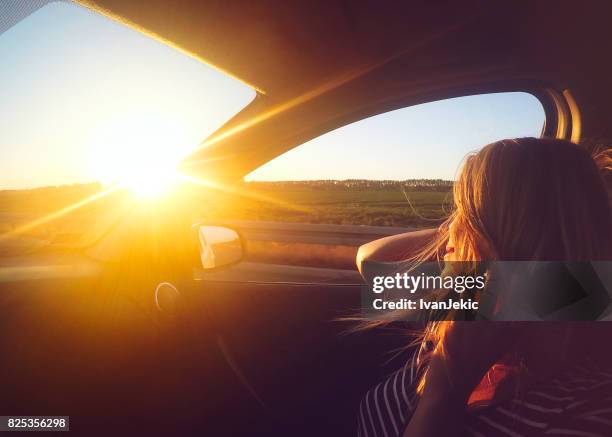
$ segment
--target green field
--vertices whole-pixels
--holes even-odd
[[[216,218],[243,220],[276,221],[291,222],[388,226],[430,227],[439,224],[448,214],[451,208],[452,195],[449,187],[436,191],[411,188],[404,191],[399,187],[387,187],[383,189],[310,189],[306,187],[293,188],[281,187],[274,189],[262,189],[247,186],[243,195],[232,195],[214,196],[201,210],[202,218],[212,220]]]
[[[449,182],[438,186],[418,186],[396,182],[362,181],[357,183],[342,181],[308,181],[297,183],[243,183],[226,191],[184,189],[171,201],[161,204],[160,208],[193,223],[197,220],[212,222],[231,220],[288,222],[329,224],[350,224],[383,226],[430,227],[438,225],[448,214],[452,197]],[[54,214],[100,192],[103,188],[98,184],[88,184],[20,190],[0,190],[0,235],[12,235],[17,229],[20,237],[60,244],[82,244],[93,241],[125,214],[139,206],[127,192],[117,192],[55,217]],[[23,227],[50,215],[54,218],[22,231]]]

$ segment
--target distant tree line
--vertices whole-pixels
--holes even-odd
[[[423,191],[449,191],[452,187],[453,181],[438,179],[418,179],[396,180],[345,179],[347,180],[319,180],[297,181],[256,181],[244,182],[245,187],[266,190],[293,189],[304,190],[376,190],[403,189]]]

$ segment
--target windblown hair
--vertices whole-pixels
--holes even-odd
[[[486,146],[478,152],[468,156],[453,189],[455,210],[441,227],[437,240],[414,258],[419,261],[430,259],[439,253],[448,240],[450,222],[457,231],[454,236],[456,258],[461,261],[500,260],[509,261],[524,260],[553,261],[612,260],[612,215],[604,178],[612,169],[612,155],[609,149],[592,156],[583,147],[564,140],[525,138],[499,141]]]
[[[412,265],[439,258],[452,233],[456,261],[560,261],[612,260],[612,212],[606,185],[612,171],[612,155],[609,148],[601,148],[593,155],[585,148],[567,141],[552,139],[520,138],[495,142],[467,157],[453,190],[455,210],[440,228],[438,238],[411,259]],[[452,322],[428,322],[422,341],[433,346],[428,349],[440,351],[445,332]],[[420,357],[420,362],[427,361],[426,357]],[[423,389],[424,377],[419,386]]]

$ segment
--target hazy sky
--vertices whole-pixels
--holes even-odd
[[[147,156],[155,161],[166,160],[170,164],[198,145],[200,141],[252,100],[256,93],[245,85],[178,51],[98,14],[71,3],[52,3],[32,14],[0,36],[0,168],[0,188],[48,185],[113,178],[124,165],[147,165]]]
[[[252,89],[177,51],[110,20],[73,4],[53,3],[36,12],[0,36],[0,188],[18,188],[99,180],[109,182],[134,166],[157,165],[161,162],[171,165],[197,146],[204,138],[253,99],[255,94]],[[499,138],[539,135],[544,119],[543,110],[535,98],[522,92],[461,98],[427,104],[388,113],[341,128],[294,149],[251,174],[248,178],[262,180],[370,178],[375,179],[452,178],[461,160],[467,152]]]

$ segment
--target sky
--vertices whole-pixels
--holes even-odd
[[[368,179],[389,179],[394,180],[417,179],[454,179],[465,156],[485,145],[500,139],[540,135],[544,121],[544,111],[539,101],[528,93],[500,93],[455,98],[408,107],[371,117],[334,130],[299,146],[271,161],[248,176],[246,180]]]
[[[98,14],[71,3],[50,3],[0,35],[0,188],[21,188],[98,181],[109,183],[141,168],[172,167],[218,127],[255,98],[255,90],[176,50]],[[279,157],[247,176],[248,180],[344,179],[348,178],[383,179],[435,178],[452,179],[466,153],[500,138],[539,135],[544,119],[542,107],[534,97],[524,93],[464,97],[405,108],[357,122],[321,136]]]
[[[162,43],[78,5],[56,2],[45,6],[0,35],[0,169],[0,188],[16,188],[93,181],[109,182],[122,176],[129,166],[158,165],[162,162],[173,163],[198,146],[200,142],[255,97],[255,91],[238,81]]]

